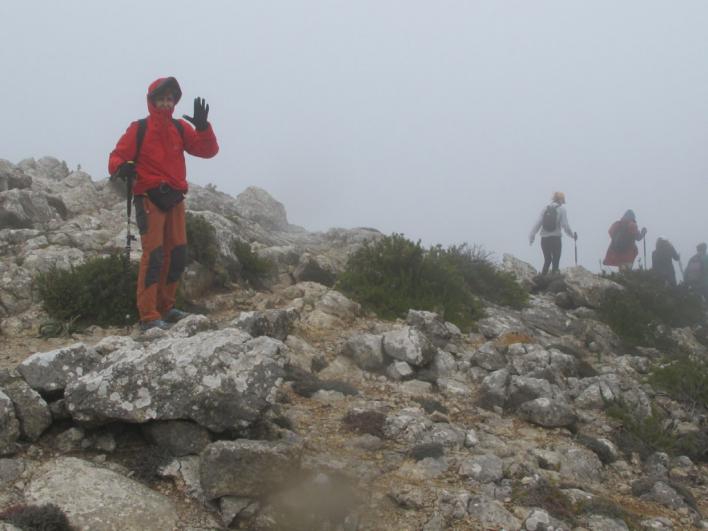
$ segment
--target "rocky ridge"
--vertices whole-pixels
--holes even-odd
[[[58,506],[79,529],[455,529],[707,529],[706,463],[683,456],[624,454],[614,441],[620,424],[605,413],[608,404],[622,401],[639,419],[651,415],[652,404],[659,404],[683,432],[706,433],[705,418],[656,391],[643,380],[660,353],[647,349],[628,350],[594,312],[603,290],[618,288],[580,268],[566,270],[559,288],[531,296],[530,304],[520,311],[490,305],[476,332],[465,333],[433,313],[411,309],[406,319],[388,323],[362,311],[358,304],[310,275],[335,274],[351,251],[378,232],[367,229],[312,234],[288,224],[284,208],[262,191],[250,190],[235,200],[208,188],[192,187],[188,206],[215,225],[221,241],[238,236],[277,262],[279,272],[266,291],[239,288],[203,299],[210,316],[192,315],[166,331],[93,330],[28,352],[19,363],[3,363],[0,379],[0,511],[49,503]],[[50,263],[62,267],[124,242],[124,204],[118,191],[52,159],[0,165],[0,226],[2,341],[29,335],[40,312],[31,294],[31,274]],[[707,353],[688,328],[672,333],[698,357]],[[503,267],[529,282],[534,268],[505,256]]]

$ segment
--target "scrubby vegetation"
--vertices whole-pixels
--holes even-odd
[[[216,232],[214,228],[204,217],[197,215],[188,212],[186,216],[186,231],[188,244],[187,248],[188,262],[196,261],[208,269],[213,270],[216,264],[219,253],[217,243]]]
[[[685,356],[654,368],[649,376],[648,380],[655,389],[666,392],[671,398],[687,406],[692,414],[699,408],[704,410],[708,409],[708,364],[704,361]]]
[[[231,246],[231,250],[238,260],[240,266],[237,272],[237,276],[251,285],[256,287],[260,285],[264,278],[268,277],[274,270],[274,265],[270,260],[260,257],[253,252],[249,243],[238,240],[234,240]]]
[[[667,331],[667,327],[681,327],[697,325],[703,322],[705,318],[704,310],[700,298],[683,286],[673,287],[667,286],[650,271],[635,270],[623,273],[610,275],[610,279],[624,286],[625,290],[609,290],[605,295],[599,309],[599,315],[613,330],[621,338],[630,345],[652,346],[667,351],[675,351],[676,347]]]
[[[97,324],[102,326],[121,325],[134,322],[137,318],[135,287],[137,280],[137,264],[130,264],[126,272],[124,255],[116,253],[107,256],[91,258],[82,264],[66,270],[55,268],[36,276],[35,285],[44,309],[51,318],[62,323],[69,323],[73,326],[80,324]]]
[[[18,529],[38,531],[72,531],[72,528],[66,516],[60,508],[52,504],[46,504],[44,505],[16,505],[8,508],[0,514],[0,520],[13,525]]]
[[[218,248],[216,230],[204,217],[187,212],[186,222],[188,246],[188,262],[197,262],[214,273],[214,287],[225,287],[229,282],[242,281],[254,287],[259,287],[261,283],[273,270],[273,264],[269,261],[260,257],[252,251],[250,244],[235,239],[231,244],[230,251],[237,259],[220,257]]]
[[[425,249],[420,242],[413,242],[398,233],[365,245],[350,257],[345,271],[338,280],[337,288],[383,318],[402,318],[410,308],[439,312],[445,319],[467,329],[484,314],[481,298],[505,305],[521,308],[529,296],[512,275],[498,271],[489,260],[489,256],[479,248],[465,245],[451,246],[446,249],[439,245]]]
[[[708,457],[706,453],[706,445],[708,438],[705,433],[695,432],[683,435],[677,434],[673,426],[664,414],[655,408],[650,416],[643,418],[639,417],[630,406],[622,402],[614,402],[608,405],[606,411],[609,416],[620,421],[620,425],[613,434],[613,440],[620,450],[628,456],[636,452],[643,460],[658,451],[673,455],[685,455],[696,461],[706,461]]]

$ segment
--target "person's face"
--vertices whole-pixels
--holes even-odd
[[[175,103],[175,97],[171,91],[166,91],[166,92],[156,95],[153,100],[155,105],[158,109],[166,109],[173,110]]]

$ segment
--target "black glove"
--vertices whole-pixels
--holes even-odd
[[[128,161],[120,165],[113,177],[115,178],[119,178],[125,181],[129,178],[131,179],[135,179],[136,173],[135,165],[133,161]]]
[[[193,124],[197,131],[202,131],[208,128],[208,124],[207,117],[208,119],[209,106],[203,98],[198,97],[194,99],[194,107],[193,118],[183,114],[183,118]]]

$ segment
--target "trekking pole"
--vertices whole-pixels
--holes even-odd
[[[124,280],[126,284],[126,305],[127,307],[132,292],[132,288],[130,280],[130,264],[131,242],[137,240],[131,233],[132,181],[133,183],[133,176],[129,175],[126,179],[126,200],[127,222],[127,229],[125,250],[124,263]],[[130,326],[130,314],[128,311],[125,316],[126,330],[129,330]]]
[[[646,241],[646,232],[644,232],[643,239],[643,244],[644,264],[644,268],[646,271],[647,267],[647,260]]]
[[[577,241],[577,232],[575,232],[574,235],[574,250],[575,266],[579,265],[578,264],[578,260]]]

